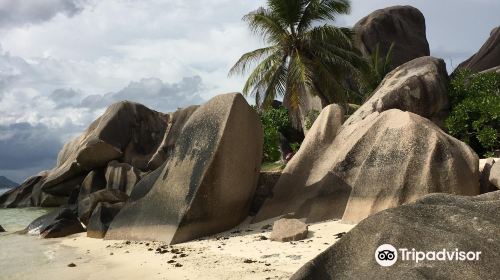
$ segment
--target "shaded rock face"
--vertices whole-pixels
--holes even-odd
[[[6,232],[4,228],[0,225],[0,232]]]
[[[92,171],[87,175],[82,183],[79,194],[78,201],[80,201],[92,193],[106,188],[107,184],[104,170],[100,169],[97,169]]]
[[[299,152],[286,167],[275,188],[273,198],[265,202],[254,221],[260,221],[292,212],[296,218],[306,218],[308,223],[330,219],[341,219],[347,223],[356,223],[377,212],[413,201],[429,193],[439,192],[466,195],[479,195],[479,159],[470,147],[445,133],[432,122],[413,113],[393,109],[382,113],[374,113],[363,120],[344,128],[335,138],[333,133],[324,138],[317,137],[315,131],[322,132],[318,125],[330,114],[321,114],[304,141],[306,149],[311,146],[317,151],[314,156],[304,150]]]
[[[396,6],[378,10],[365,17],[355,24],[354,29],[356,33],[355,38],[355,44],[365,57],[368,57],[375,52],[378,44],[380,49],[380,57],[385,57],[392,43],[394,43],[391,60],[393,69],[407,62],[420,57],[430,55],[429,45],[426,36],[426,30],[425,19],[422,13],[416,8],[409,6]]]
[[[449,79],[446,69],[446,65],[443,60],[430,57],[420,57],[400,66],[388,74],[374,93],[345,123],[344,126],[348,126],[357,122],[365,118],[374,112],[382,112],[391,109],[398,109],[414,113],[429,119],[436,123],[438,126],[443,127],[444,120],[448,113],[449,105],[447,90]]]
[[[227,94],[215,97],[197,109],[186,123],[169,158],[151,189],[145,196],[136,201],[127,203],[113,221],[106,235],[105,239],[156,240],[175,244],[232,228],[247,217],[256,186],[262,157],[263,132],[258,115],[246,102],[240,94]]]
[[[444,194],[432,194],[413,203],[385,211],[365,219],[332,246],[302,267],[292,276],[291,280],[314,279],[320,280],[333,279],[497,279],[500,272],[498,261],[500,254],[500,223],[500,191],[473,197],[463,197]],[[383,244],[390,244],[397,248],[414,248],[419,251],[439,251],[443,249],[453,252],[457,248],[461,251],[481,252],[479,261],[422,261],[418,263],[401,260],[401,254],[393,266],[383,267],[376,263],[374,256],[376,249]]]
[[[107,189],[112,189],[121,191],[129,195],[132,191],[137,182],[140,180],[140,171],[132,166],[126,163],[122,163],[115,161],[111,161],[106,168],[105,177],[107,183],[106,186]]]
[[[262,206],[266,199],[271,198],[273,194],[273,190],[275,185],[279,179],[281,175],[281,171],[277,171],[275,172],[260,172],[259,178],[256,191],[250,208],[250,215],[252,216],[256,215]]]
[[[270,240],[283,242],[296,241],[301,240],[307,238],[308,232],[308,226],[304,223],[299,220],[295,219],[288,219],[284,218],[274,222],[272,232],[270,236]]]
[[[474,72],[479,72],[487,70],[494,71],[493,68],[496,68],[500,66],[500,26],[493,29],[488,39],[480,49],[480,50],[468,59],[460,64],[455,71],[462,69],[468,69]],[[494,69],[498,72],[500,70]]]
[[[31,223],[25,230],[28,234],[39,235],[44,238],[55,238],[62,237],[81,232],[85,231],[74,211],[66,207],[62,207],[38,218]]]
[[[88,224],[88,221],[94,210],[98,204],[98,203],[103,202],[113,203],[124,202],[128,199],[127,195],[119,190],[115,190],[113,189],[109,190],[101,190],[90,194],[84,198],[79,201],[78,206],[78,217],[84,224]]]
[[[180,109],[175,112],[168,115],[168,121],[166,130],[164,134],[164,137],[158,149],[148,163],[148,170],[154,170],[161,166],[171,154],[175,146],[176,141],[180,134],[185,124],[196,110],[200,106],[195,105],[182,109]]]
[[[96,238],[104,238],[105,235],[108,229],[110,224],[114,218],[119,212],[125,203],[114,203],[114,204],[103,202],[99,202],[92,213],[87,225],[87,237]]]
[[[143,177],[134,187],[130,195],[129,200],[130,202],[138,200],[145,196],[151,189],[162,173],[165,166],[166,162],[165,163],[155,170],[144,176]]]

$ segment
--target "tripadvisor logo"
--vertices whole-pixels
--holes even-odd
[[[410,249],[402,248],[397,249],[393,246],[389,244],[383,244],[376,249],[375,254],[375,259],[378,264],[384,267],[392,266],[397,262],[398,258],[402,261],[408,261],[418,263],[422,261],[479,261],[480,259],[481,252],[469,251],[461,251],[457,248],[451,250],[443,249],[439,251],[419,251],[414,248]]]
[[[379,246],[375,252],[375,259],[378,264],[385,267],[394,265],[396,262],[398,258],[398,254],[397,249],[393,246],[389,244],[384,244],[380,246]]]

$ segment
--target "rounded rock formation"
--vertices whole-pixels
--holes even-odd
[[[500,191],[473,197],[463,197],[444,194],[435,194],[427,196],[413,203],[379,213],[364,220],[328,249],[307,263],[292,276],[290,280],[298,280],[389,279],[497,279],[500,274],[500,267],[498,263],[500,248],[498,240],[500,233]],[[411,253],[413,249],[420,252],[442,252],[444,248],[448,254],[453,254],[457,251],[472,252],[474,257],[480,252],[478,260],[423,260],[417,263],[413,260],[402,260],[401,249],[407,249]],[[381,244],[390,244],[398,250],[399,257],[392,266],[384,267],[377,263],[374,254]]]
[[[274,189],[274,197],[266,201],[253,222],[291,213],[296,218],[306,218],[306,223],[340,218],[347,223],[356,223],[369,216],[385,209],[411,202],[427,194],[439,192],[466,195],[479,195],[479,159],[471,148],[464,143],[446,134],[432,122],[413,113],[393,109],[382,113],[373,113],[363,120],[344,128],[332,139],[335,134],[326,139],[315,136],[323,119],[328,119],[329,114],[322,113],[306,138],[304,147],[288,164]],[[320,152],[313,155],[307,152],[309,146]]]
[[[422,13],[416,8],[409,6],[395,6],[375,11],[358,22],[354,25],[355,34],[355,44],[365,57],[368,57],[376,51],[377,46],[379,45],[380,57],[385,57],[388,52],[390,47],[394,43],[391,60],[392,69],[416,58],[430,55],[429,45],[426,36],[426,30],[425,19]]]

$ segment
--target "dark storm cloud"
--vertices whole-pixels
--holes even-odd
[[[58,14],[62,14],[70,17],[81,12],[89,1],[87,0],[34,0],[30,1],[20,0],[0,0],[0,28],[17,26],[21,26],[29,24],[35,24],[50,20]]]
[[[6,174],[5,170],[10,171],[22,169],[31,169],[42,170],[55,165],[58,152],[62,148],[62,143],[57,134],[52,131],[47,127],[43,125],[38,125],[34,126],[28,123],[18,123],[7,125],[0,125],[0,174]],[[15,179],[19,181],[19,178],[12,178]]]

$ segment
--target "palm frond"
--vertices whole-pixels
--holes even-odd
[[[283,55],[280,51],[276,51],[276,52],[270,55],[255,67],[255,68],[250,75],[245,84],[242,93],[246,96],[251,95],[255,95],[256,89],[259,90],[265,82],[266,76],[270,72],[276,71],[276,70],[280,65],[283,60]]]
[[[262,7],[244,16],[243,19],[249,26],[251,31],[255,34],[260,36],[269,43],[274,45],[278,43],[282,42],[287,39],[288,35],[290,34],[286,27],[283,23],[281,19],[272,11]]]
[[[239,74],[243,74],[247,72],[249,68],[255,64],[279,49],[277,46],[267,47],[258,49],[244,54],[241,57],[230,70],[228,75],[231,76]]]
[[[304,11],[300,21],[298,25],[298,29],[299,33],[309,29],[314,22],[328,20],[335,20],[338,15],[343,14],[349,14],[351,5],[349,0],[311,0],[304,2],[309,2],[307,6]]]
[[[300,0],[268,0],[267,3],[270,9],[276,13],[279,17],[284,25],[288,27],[292,33],[295,31],[295,26],[297,26],[300,20],[306,5],[308,1]]]

